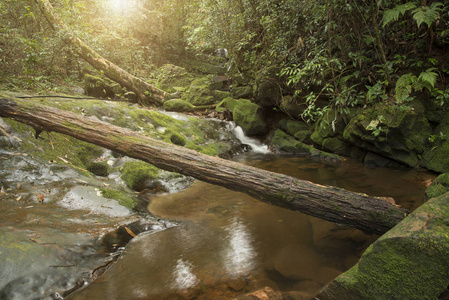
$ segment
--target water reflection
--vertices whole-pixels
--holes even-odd
[[[171,285],[171,288],[181,290],[190,288],[194,286],[198,283],[198,279],[193,273],[193,266],[191,262],[183,260],[182,258],[178,259],[173,271],[174,280]]]
[[[300,292],[303,298],[310,297],[331,280],[354,265],[367,246],[377,238],[357,230],[263,203],[243,194],[195,180],[193,185],[180,193],[158,196],[150,199],[149,210],[157,216],[181,221],[179,226],[135,239],[128,246],[124,256],[96,282],[70,299],[231,299],[237,295],[267,286],[284,291],[286,298],[295,296],[292,291]],[[428,174],[414,170],[393,170],[368,168],[360,164],[350,162],[334,165],[311,160],[307,157],[295,157],[255,156],[250,164],[266,169],[322,184],[329,184],[372,195],[394,197],[397,203],[412,209],[422,202]]]
[[[255,260],[256,252],[253,246],[254,239],[244,222],[240,216],[234,216],[229,225],[225,226],[224,228],[227,233],[227,238],[224,240],[229,242],[229,246],[223,248],[224,261],[224,265],[230,277],[235,277],[249,274],[250,271],[254,269],[256,262]]]

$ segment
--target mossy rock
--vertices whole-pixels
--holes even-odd
[[[156,72],[160,73],[157,76],[158,78],[156,82],[156,86],[161,89],[167,91],[168,93],[172,93],[176,92],[180,88],[186,88],[190,86],[191,82],[195,79],[193,75],[188,72],[185,68],[171,64],[165,64]]]
[[[249,86],[239,86],[231,88],[231,92],[234,98],[252,98],[253,94],[253,91],[251,87]]]
[[[359,110],[357,115],[351,119],[349,123],[345,128],[343,134],[344,140],[365,150],[373,152],[392,159],[398,162],[411,167],[415,167],[419,161],[418,157],[425,149],[426,142],[431,132],[431,128],[429,123],[423,114],[415,112],[413,108],[401,109],[384,105],[380,105],[369,109]]]
[[[310,154],[313,147],[296,140],[293,136],[289,135],[283,131],[277,128],[274,133],[270,139],[270,146],[278,152],[281,153],[289,153],[306,154]]]
[[[293,136],[289,135],[280,129],[276,129],[269,137],[270,143],[270,147],[276,151],[280,153],[306,154],[308,154],[313,157],[321,159],[335,162],[339,162],[344,161],[344,158],[338,155],[319,150],[311,146],[296,140]]]
[[[323,149],[332,153],[348,156],[351,154],[351,149],[350,145],[349,145],[343,141],[337,138],[331,138],[325,138],[322,143],[322,145]]]
[[[234,111],[237,106],[239,102],[239,101],[231,97],[228,97],[224,99],[223,102],[222,106],[223,106],[227,109],[232,113],[234,113]]]
[[[176,145],[181,146],[185,146],[187,142],[186,138],[181,135],[177,133],[172,133],[170,139],[171,142]]]
[[[192,82],[190,86],[185,92],[182,97],[182,100],[186,101],[196,106],[206,105],[215,103],[215,100],[213,96],[209,87],[210,79],[206,77],[197,79]]]
[[[228,97],[231,97],[231,93],[227,91],[214,90],[213,92],[212,90],[212,94],[215,99],[219,100],[223,100]]]
[[[312,140],[316,145],[323,146],[323,142],[326,138],[330,138],[335,137],[343,132],[344,128],[346,126],[342,117],[335,118],[335,111],[331,110],[327,110],[319,120],[315,123],[314,127],[314,131],[311,136]]]
[[[87,170],[92,173],[98,176],[105,177],[107,177],[109,174],[109,165],[106,163],[108,162],[93,162],[88,166]]]
[[[279,121],[279,127],[283,130],[289,134],[294,136],[298,131],[309,131],[309,126],[304,122],[286,118],[284,118]]]
[[[302,103],[295,97],[289,96],[291,95],[288,95],[281,97],[279,104],[279,108],[290,116],[297,118],[299,118],[304,111],[304,106],[299,104]]]
[[[121,174],[121,178],[129,188],[134,189],[137,185],[143,181],[148,179],[152,179],[158,177],[159,169],[152,165],[144,162],[136,161],[131,162],[126,162],[120,169]]]
[[[190,112],[194,110],[194,106],[190,103],[181,99],[174,99],[164,102],[163,107],[163,108],[168,111],[183,112]]]
[[[263,109],[259,105],[255,104],[248,100],[244,99],[239,99],[239,100],[233,111],[233,118],[236,124],[242,127],[245,133],[249,135],[262,134],[267,132],[267,126],[264,119]]]
[[[253,94],[257,104],[264,106],[270,106],[274,105],[278,103],[282,96],[280,86],[281,86],[278,74],[280,68],[276,66],[271,66],[257,72],[255,78],[255,84],[253,88]]]
[[[438,176],[426,190],[426,197],[429,199],[438,197],[448,192],[449,190],[449,173],[445,173]]]
[[[422,156],[421,165],[426,168],[433,171],[440,173],[444,173],[449,172],[449,125],[444,124],[440,124],[434,131],[435,140],[432,143],[428,141],[428,145]]]
[[[85,82],[85,86],[84,88],[87,95],[99,98],[114,98],[117,94],[121,94],[123,92],[120,86],[116,83],[108,79],[98,76],[91,75],[87,73],[84,78]]]
[[[357,264],[349,270],[338,277],[325,288],[317,298],[322,300],[359,299],[373,300],[406,299],[410,300],[437,299],[442,292],[446,291],[449,284],[448,272],[449,268],[449,225],[447,221],[449,217],[449,194],[447,193],[439,197],[430,200],[417,209],[392,229],[382,236],[367,249]]]
[[[115,200],[121,205],[130,209],[132,209],[136,206],[137,202],[137,198],[128,196],[127,193],[114,189],[106,188],[100,188],[101,193],[103,197]]]

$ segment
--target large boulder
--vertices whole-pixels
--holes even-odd
[[[188,72],[185,68],[171,64],[167,64],[162,66],[159,70],[158,78],[156,84],[157,87],[170,93],[175,93],[176,91],[186,89],[191,83],[194,79],[194,76]]]
[[[411,107],[407,108],[398,108],[386,105],[379,105],[375,107],[367,109],[359,110],[356,116],[350,120],[349,124],[345,128],[343,134],[345,141],[364,149],[392,159],[402,164],[412,167],[417,166],[421,155],[425,149],[426,142],[431,132],[431,127],[424,114],[419,112],[419,103],[415,103],[415,108]]]
[[[428,141],[426,149],[423,154],[422,157],[421,165],[426,168],[433,171],[441,173],[449,172],[449,112],[446,112],[445,116],[440,120],[440,124],[433,130],[433,134],[430,135]]]
[[[378,300],[387,299],[437,299],[439,295],[446,291],[449,284],[449,225],[447,221],[449,217],[449,192],[437,198],[431,199],[416,210],[388,232],[381,237],[365,251],[358,264],[337,278],[322,291],[318,298],[322,300],[359,299],[374,299]]]
[[[250,135],[263,134],[267,132],[267,125],[264,120],[263,108],[249,100],[243,99],[239,99],[233,110],[233,116],[234,120],[237,125],[242,127],[246,134]]]
[[[209,86],[211,82],[210,78],[204,77],[203,78],[197,79],[193,81],[188,89],[184,93],[181,99],[190,103],[196,106],[207,105],[212,104],[216,101],[212,95],[211,90]]]
[[[98,76],[91,75],[86,73],[84,77],[85,83],[85,87],[84,89],[87,95],[99,98],[112,98],[124,92],[120,86],[120,85],[106,78]]]
[[[256,73],[255,80],[255,84],[253,88],[253,94],[257,104],[264,106],[271,106],[275,105],[279,103],[282,96],[280,85],[280,81],[278,76],[279,68],[275,66],[272,66],[261,70]]]

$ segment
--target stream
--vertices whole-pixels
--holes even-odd
[[[142,234],[130,241],[120,259],[104,274],[91,284],[71,295],[68,299],[227,299],[268,286],[283,293],[287,299],[310,299],[325,285],[334,278],[354,265],[364,251],[378,236],[365,234],[361,231],[260,202],[247,195],[195,180],[190,187],[176,194],[148,195],[148,211],[156,217],[179,221],[178,226]],[[403,207],[413,210],[423,203],[427,180],[433,179],[433,175],[421,170],[411,169],[399,170],[367,167],[360,163],[349,160],[338,164],[314,160],[307,156],[282,156],[270,154],[258,141],[249,140],[244,142],[257,151],[251,151],[233,158],[239,162],[321,184],[337,186],[349,190],[374,196],[391,197]]]

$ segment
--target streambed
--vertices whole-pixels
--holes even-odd
[[[193,185],[180,193],[149,197],[148,210],[157,217],[179,220],[179,226],[142,235],[132,240],[118,262],[94,283],[72,295],[70,299],[226,299],[267,286],[280,290],[291,299],[309,299],[331,280],[354,265],[367,246],[378,237],[348,227],[342,226],[263,203],[243,194],[201,182],[195,181]],[[433,179],[433,175],[419,170],[400,170],[372,168],[350,161],[334,164],[313,160],[309,157],[248,154],[238,156],[236,160],[261,168],[289,175],[321,184],[332,185],[375,196],[393,197],[398,204],[412,211],[422,203],[427,180]]]

